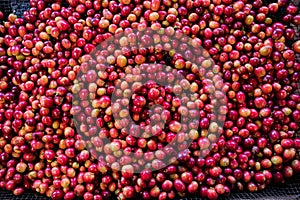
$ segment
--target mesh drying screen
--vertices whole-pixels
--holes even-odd
[[[12,12],[14,12],[18,17],[22,17],[23,16],[23,12],[27,10],[30,6],[29,0],[11,0],[10,3]]]
[[[282,200],[286,199],[293,200],[300,200],[300,173],[294,177],[285,184],[283,185],[273,185],[269,186],[266,190],[255,193],[243,192],[237,192],[233,193],[228,197],[222,199],[227,200]],[[1,11],[7,16],[8,14],[13,12],[19,17],[23,17],[23,12],[29,8],[29,0],[0,0]],[[12,192],[4,190],[0,190],[0,199],[9,200],[49,200],[49,198],[30,191],[25,192],[25,194],[19,197],[13,196]],[[187,197],[180,200],[203,200],[202,198],[196,197]],[[300,27],[294,27],[297,35],[297,39],[300,39]],[[292,0],[292,2],[300,8],[300,0]],[[292,41],[287,41],[287,44],[290,45],[294,42]],[[298,62],[300,62],[300,56],[298,53],[297,58]],[[296,137],[300,138],[300,130]],[[274,2],[271,0],[262,0],[268,2]],[[299,84],[299,95],[300,93],[300,82]],[[300,157],[300,150],[298,154]]]
[[[8,14],[12,12],[12,10],[11,5],[10,5],[12,1],[10,0],[0,0],[1,11],[6,15],[4,16],[10,15]]]

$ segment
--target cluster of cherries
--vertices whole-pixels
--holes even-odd
[[[219,197],[229,195],[231,191],[247,191],[254,192],[265,189],[270,183],[280,183],[300,172],[300,161],[299,156],[300,140],[297,136],[300,119],[300,63],[296,58],[300,51],[300,40],[295,40],[297,33],[294,28],[300,25],[300,13],[288,0],[266,3],[262,0],[121,0],[117,1],[99,0],[30,0],[30,7],[21,18],[12,13],[6,18],[0,13],[0,188],[12,191],[14,195],[22,195],[25,190],[33,190],[54,200],[83,198],[84,200],[125,199],[139,198],[164,200],[184,197],[188,195],[199,196],[213,200]]]

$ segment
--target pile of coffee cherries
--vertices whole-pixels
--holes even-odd
[[[297,135],[300,119],[300,94],[298,90],[300,78],[300,65],[298,57],[300,52],[300,40],[295,39],[299,33],[296,28],[300,26],[300,11],[288,0],[269,1],[257,0],[92,0],[30,0],[30,6],[21,17],[11,13],[7,17],[0,13],[0,188],[11,191],[16,195],[21,195],[27,190],[34,191],[56,200],[72,200],[78,198],[86,200],[125,199],[141,198],[147,199],[179,199],[189,195],[211,199],[229,195],[233,191],[257,192],[264,189],[272,183],[283,183],[300,171],[300,139]]]

